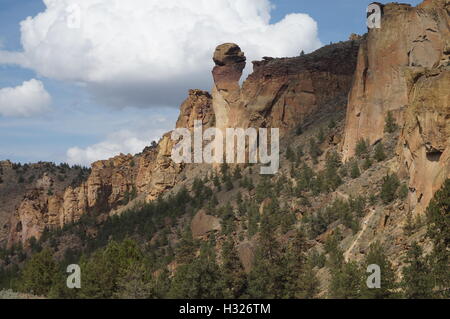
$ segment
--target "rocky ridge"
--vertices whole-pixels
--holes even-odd
[[[415,7],[405,4],[396,4],[390,3],[383,6],[383,14],[380,29],[371,29],[362,41],[358,55],[358,62],[353,85],[350,92],[342,151],[344,161],[354,157],[356,144],[363,139],[374,145],[383,139],[386,116],[390,111],[402,132],[399,138],[397,150],[398,161],[400,165],[398,169],[403,176],[409,176],[409,207],[419,213],[423,212],[435,192],[450,175],[450,128],[449,124],[450,104],[450,66],[449,62],[450,28],[450,2],[446,0],[427,0]]]
[[[241,88],[239,82],[246,60],[244,54],[236,44],[225,44],[218,47],[213,58],[216,64],[213,70],[214,86],[212,94],[199,90],[190,90],[188,98],[182,103],[176,127],[193,129],[194,120],[200,120],[205,128],[213,126],[224,129],[226,127],[279,127],[285,132],[302,124],[309,116],[322,110],[331,100],[335,101],[333,107],[344,108],[346,94],[350,88],[359,42],[355,40],[327,46],[311,54],[294,58],[272,59],[266,58],[262,61],[254,62],[254,73],[250,75]],[[32,237],[39,238],[45,229],[53,229],[78,220],[85,213],[106,213],[117,210],[135,198],[148,201],[153,200],[166,191],[174,187],[181,178],[180,174],[186,165],[176,164],[170,159],[173,143],[170,132],[163,136],[160,141],[135,156],[122,154],[111,159],[96,162],[92,164],[92,172],[85,182],[76,187],[69,187],[50,195],[43,189],[34,189],[28,192],[10,219],[9,225],[8,246],[20,242],[24,244]]]

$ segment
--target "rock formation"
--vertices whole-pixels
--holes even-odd
[[[310,115],[322,110],[327,105],[331,111],[346,106],[346,94],[350,89],[352,76],[355,69],[359,40],[354,40],[324,47],[311,54],[299,57],[278,59],[266,58],[262,61],[253,61],[254,71],[244,83],[242,87],[239,83],[246,61],[244,54],[236,44],[228,43],[218,46],[214,54],[213,59],[216,65],[212,72],[214,83],[212,94],[199,90],[190,90],[188,97],[182,104],[176,127],[193,129],[194,120],[200,120],[205,128],[213,126],[223,129],[227,127],[279,127],[283,133],[298,126]],[[39,238],[44,229],[61,227],[65,224],[76,221],[84,214],[89,212],[106,213],[120,207],[136,196],[151,201],[167,190],[174,187],[184,166],[173,162],[170,157],[173,144],[170,131],[162,137],[158,144],[147,148],[143,153],[135,155],[120,155],[108,160],[92,163],[92,171],[87,181],[76,187],[70,186],[50,196],[45,189],[34,189],[28,193],[11,218],[9,228],[9,245],[18,242],[24,243],[33,236]]]
[[[383,7],[383,14],[380,29],[371,29],[361,43],[353,86],[350,93],[347,111],[345,134],[342,148],[344,161],[354,156],[356,143],[362,138],[373,144],[383,139],[385,122],[388,112],[392,113],[401,129],[401,134],[398,146],[398,157],[404,174],[410,174],[410,201],[413,207],[417,205],[418,211],[422,211],[426,207],[434,192],[450,174],[449,151],[450,153],[449,108],[450,95],[449,76],[449,44],[450,34],[449,17],[450,3],[446,0],[428,0],[415,7],[404,4],[388,4]]]
[[[239,81],[245,66],[245,57],[240,48],[235,44],[226,43],[216,49],[213,60],[216,64],[213,70],[214,86],[212,93],[213,99],[213,107],[216,118],[216,126],[222,129],[228,127],[269,127],[280,128],[282,134],[302,124],[307,117],[319,111],[324,111],[325,106],[331,107],[332,112],[345,107],[347,95],[352,83],[352,79],[356,64],[356,58],[360,40],[353,40],[324,47],[310,54],[293,58],[285,58],[277,59],[266,57],[261,61],[253,61],[253,71],[240,88]]]
[[[211,232],[216,231],[221,231],[221,226],[220,219],[211,215],[207,215],[206,211],[202,209],[202,210],[198,211],[194,217],[191,222],[191,231],[194,238],[201,237],[206,235]]]

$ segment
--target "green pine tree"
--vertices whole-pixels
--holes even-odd
[[[423,250],[418,244],[414,242],[408,251],[406,257],[406,262],[407,266],[404,267],[402,272],[403,276],[402,286],[403,288],[405,298],[410,299],[425,299],[433,297],[433,281],[430,272],[430,268],[427,259],[423,255]]]
[[[392,133],[396,131],[397,127],[397,125],[391,111],[390,110],[387,114],[385,122],[385,132],[390,133]]]
[[[378,243],[373,243],[370,247],[369,251],[363,263],[363,273],[365,271],[364,267],[374,264],[380,266],[381,276],[381,283],[380,288],[368,288],[365,281],[367,276],[363,276],[362,290],[361,295],[362,298],[373,299],[385,299],[399,297],[396,293],[397,286],[396,282],[395,273],[392,267],[391,263],[387,257],[382,246]]]
[[[365,139],[360,139],[357,143],[355,151],[356,156],[361,157],[362,155],[366,155],[368,152],[368,145],[369,145],[368,141],[364,140]]]
[[[180,266],[177,270],[172,282],[170,290],[168,294],[169,298],[182,299],[220,299],[225,297],[224,293],[226,290],[223,274],[219,266],[217,265],[213,247],[206,245],[202,249],[199,257],[194,260],[191,263]]]
[[[383,182],[380,195],[384,203],[387,204],[391,203],[392,201],[396,199],[397,194],[397,190],[400,186],[400,182],[396,174],[394,173],[392,174],[388,174],[383,178]]]
[[[431,264],[435,285],[437,288],[437,294],[439,297],[448,298],[450,297],[450,217],[450,179],[447,179],[439,191],[436,192],[427,209],[427,236],[433,241],[433,250],[431,254]]]
[[[34,254],[24,267],[21,274],[21,290],[28,293],[38,296],[47,296],[58,277],[54,277],[59,273],[58,264],[54,261],[52,252],[48,249],[44,249],[39,253]]]
[[[229,236],[223,245],[222,250],[222,257],[223,261],[222,268],[222,272],[224,275],[225,286],[227,290],[226,296],[232,298],[238,298],[244,294],[246,289],[247,281],[246,275],[242,264],[240,260],[233,240],[231,236]]]
[[[360,171],[357,160],[353,160],[351,164],[350,173],[351,178],[353,178],[354,179],[359,177],[361,173],[360,172]]]
[[[374,159],[379,162],[384,161],[386,158],[387,157],[384,151],[384,147],[382,143],[383,142],[380,142],[376,144],[375,149]]]

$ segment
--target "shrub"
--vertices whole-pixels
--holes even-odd
[[[376,145],[375,150],[374,158],[379,162],[380,162],[386,159],[386,155],[384,151],[384,147],[382,143],[381,142]]]
[[[397,125],[394,118],[393,119],[392,113],[390,110],[387,114],[385,121],[385,126],[384,131],[388,133],[393,133],[397,129]]]
[[[350,174],[351,178],[358,178],[360,176],[360,172],[357,160],[354,160],[351,165],[351,170]]]
[[[399,180],[396,174],[395,173],[391,175],[387,174],[383,179],[383,182],[381,192],[380,194],[381,198],[385,204],[388,204],[394,200],[395,200],[396,196],[397,189],[399,188],[400,184]]]
[[[361,139],[357,142],[357,143],[355,151],[356,155],[359,157],[363,155],[367,154],[368,150],[368,146],[369,144],[367,140]]]

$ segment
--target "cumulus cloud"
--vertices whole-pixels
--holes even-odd
[[[211,57],[216,45],[226,42],[237,42],[245,52],[250,61],[265,56],[279,57],[297,55],[302,50],[308,52],[320,46],[316,22],[307,14],[290,14],[276,24],[269,24],[272,5],[269,0],[193,0],[187,1],[171,0],[45,0],[46,10],[21,22],[21,29],[23,52],[12,52],[0,51],[0,63],[14,63],[34,70],[40,75],[50,78],[83,83],[101,101],[109,105],[126,106],[177,105],[183,98],[188,88],[210,88],[210,70],[213,65]]]
[[[51,97],[47,91],[46,91],[42,82],[36,79],[32,79],[24,82],[20,86],[3,88],[0,89],[0,116],[22,117],[26,117],[41,113],[48,111],[51,103]]]
[[[72,165],[76,164],[81,165],[88,166],[93,162],[113,157],[121,153],[129,154],[135,154],[140,152],[154,140],[158,140],[159,138],[166,131],[160,130],[156,130],[145,132],[139,132],[128,130],[122,130],[108,135],[105,141],[83,148],[77,147],[73,147],[68,150],[66,155],[68,163]]]

